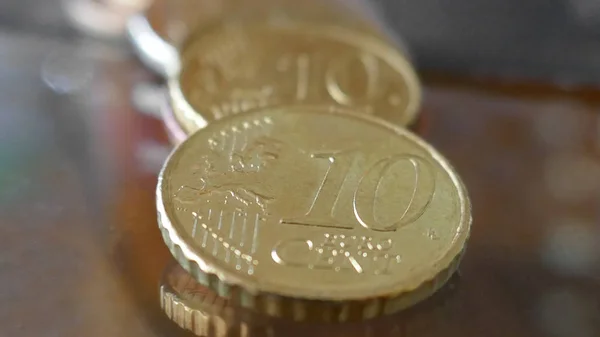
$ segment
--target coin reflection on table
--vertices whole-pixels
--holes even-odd
[[[259,336],[266,336],[269,329],[265,317],[253,313],[247,310],[241,310],[230,305],[227,299],[220,297],[212,291],[196,282],[191,275],[175,262],[171,262],[165,270],[160,287],[160,297],[161,305],[166,315],[181,327],[191,331],[200,336],[248,336],[252,335]]]
[[[441,331],[438,327],[428,330],[427,323],[439,317],[446,317],[449,311],[454,309],[447,303],[455,295],[459,280],[456,274],[442,290],[433,297],[415,307],[401,313],[358,323],[327,324],[301,323],[261,315],[252,311],[233,306],[227,299],[220,297],[209,289],[201,285],[174,260],[165,268],[160,285],[160,299],[162,308],[166,315],[182,328],[190,331],[198,336],[209,337],[293,337],[298,336],[325,337],[344,336],[367,337],[410,337],[412,333],[418,333],[418,336],[430,336],[429,331]]]
[[[173,153],[160,174],[157,189],[157,206],[164,239],[174,256],[198,281],[240,306],[273,316],[290,318],[297,321],[340,321],[361,320],[392,313],[413,305],[434,293],[447,281],[458,265],[469,231],[471,218],[469,201],[462,183],[451,167],[434,149],[408,131],[364,114],[335,108],[294,106],[256,110],[217,121],[190,137]]]

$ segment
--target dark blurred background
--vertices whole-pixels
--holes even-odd
[[[378,7],[389,25],[406,40],[421,70],[463,75],[546,81],[551,81],[563,87],[581,84],[596,85],[600,79],[600,2],[593,0],[455,0],[451,1],[431,0],[372,0],[373,6]],[[4,38],[14,39],[39,38],[73,43],[82,38],[82,28],[84,33],[93,31],[110,34],[119,30],[120,19],[114,8],[121,12],[134,11],[149,0],[4,0],[0,4],[0,27]],[[91,13],[91,8],[85,8],[84,2],[95,2],[100,9],[107,4],[114,9],[105,13]],[[78,21],[89,21],[85,28]]]

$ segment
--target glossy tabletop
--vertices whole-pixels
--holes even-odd
[[[0,33],[0,43],[0,323],[0,336],[129,336],[190,336],[166,318],[159,308],[159,280],[171,257],[157,229],[154,193],[157,172],[171,148],[161,123],[156,117],[161,102],[159,82],[143,69],[128,50],[117,44],[42,39],[33,35]],[[600,112],[600,94],[592,90],[561,91],[550,86],[504,84],[424,76],[423,136],[452,162],[469,189],[473,207],[472,237],[458,275],[438,294],[406,312],[363,323],[348,325],[285,325],[285,336],[301,336],[512,337],[592,337],[600,335]]]

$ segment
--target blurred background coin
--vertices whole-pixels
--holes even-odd
[[[456,269],[469,233],[471,220],[470,205],[464,186],[447,161],[430,146],[407,130],[361,113],[341,111],[334,107],[295,107],[263,109],[215,121],[189,138],[171,155],[160,174],[157,189],[158,219],[166,244],[179,262],[196,280],[237,305],[269,315],[297,320],[343,321],[366,319],[404,309],[428,297],[443,285]]]
[[[387,38],[405,49],[400,39],[383,24],[375,4],[364,0],[329,0],[325,1],[309,0],[300,3],[290,0],[257,0],[251,1],[229,0],[153,0],[149,4],[146,9],[130,17],[127,24],[127,32],[136,52],[144,64],[158,74],[167,77],[176,73],[179,68],[179,50],[190,33],[206,25],[220,17],[234,17],[234,20],[251,17],[257,20],[295,20],[328,22],[344,26],[355,26],[379,36]]]
[[[188,136],[188,134],[175,116],[172,106],[169,103],[168,99],[161,101],[159,109],[166,133],[172,145],[177,145],[184,141]],[[421,115],[411,127],[411,130],[418,134],[425,132],[427,128],[427,122],[424,115]]]
[[[222,22],[197,32],[182,51],[182,72],[168,81],[170,101],[176,118],[188,134],[215,120],[254,108],[290,104],[318,104],[348,107],[366,114],[372,114],[401,125],[411,124],[417,116],[421,98],[419,82],[412,66],[397,48],[370,34],[333,25],[322,25],[285,21],[244,23]]]

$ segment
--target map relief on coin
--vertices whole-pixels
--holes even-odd
[[[232,264],[238,270],[243,270],[251,274],[258,262],[253,256],[257,249],[259,232],[265,221],[269,206],[274,197],[261,183],[272,165],[277,165],[281,145],[267,137],[272,124],[269,118],[242,123],[215,134],[208,141],[209,153],[198,157],[190,171],[191,176],[186,179],[189,183],[179,187],[174,197],[181,207],[190,210],[194,218],[192,237],[200,238],[202,247],[214,256]]]
[[[373,155],[358,145],[328,149],[319,148],[318,143],[304,144],[291,141],[273,134],[274,122],[268,117],[244,120],[212,134],[204,147],[209,150],[194,157],[192,165],[188,165],[186,183],[178,187],[173,194],[177,209],[193,216],[191,234],[205,252],[240,271],[253,274],[265,257],[281,267],[327,270],[340,273],[373,274],[388,274],[393,265],[403,263],[392,234],[416,221],[426,210],[433,197],[436,186],[434,170],[428,160],[420,156],[411,154]],[[266,243],[262,238],[267,231],[272,241]]]

